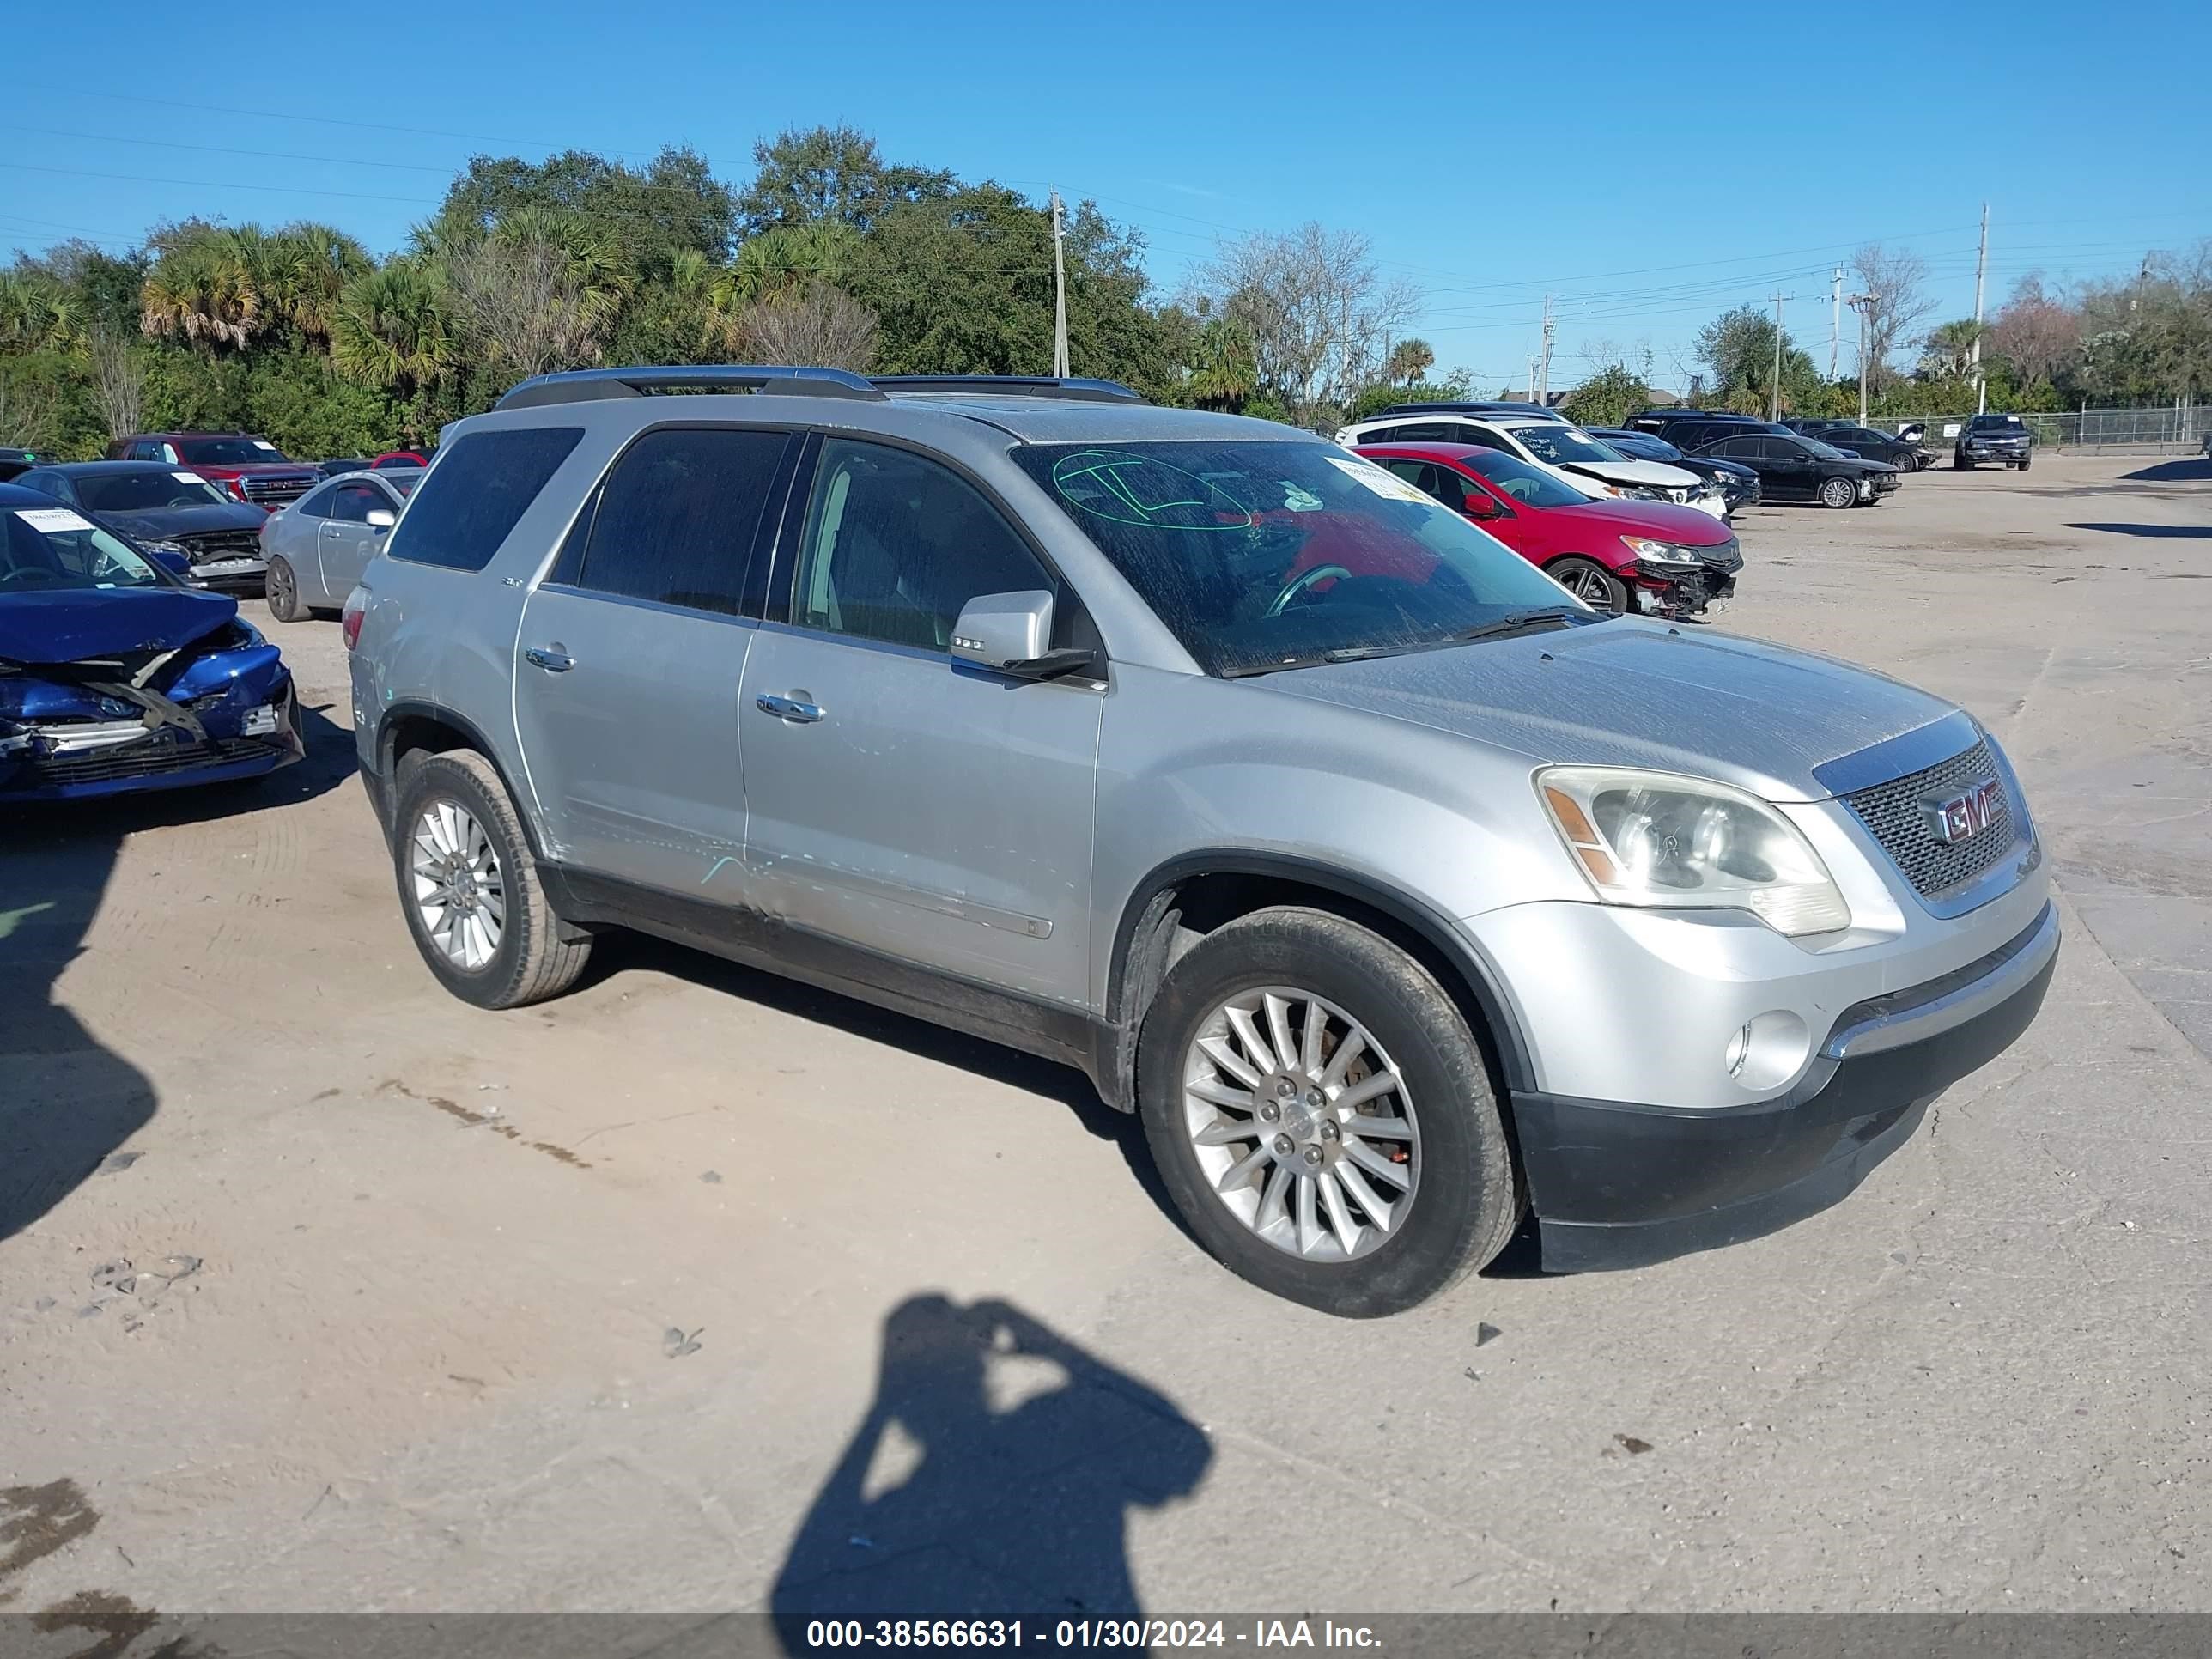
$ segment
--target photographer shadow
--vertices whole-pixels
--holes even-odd
[[[875,1399],[795,1534],[771,1594],[771,1610],[787,1651],[811,1651],[805,1630],[815,1620],[1130,1618],[1143,1614],[1127,1554],[1127,1522],[1132,1509],[1155,1509],[1195,1490],[1212,1456],[1206,1435],[1163,1395],[1079,1348],[1009,1304],[988,1299],[963,1307],[939,1294],[904,1301],[885,1319]]]

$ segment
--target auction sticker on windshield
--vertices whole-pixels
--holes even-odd
[[[202,477],[195,472],[182,471],[174,471],[171,475],[175,481],[188,484],[199,484],[206,482]]]
[[[16,516],[34,529],[45,534],[92,531],[95,527],[82,516],[66,508],[17,509]]]
[[[1435,505],[1433,499],[1396,475],[1369,461],[1327,457],[1331,465],[1376,495],[1388,499],[1422,505]]]

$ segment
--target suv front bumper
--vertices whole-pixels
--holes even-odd
[[[1912,1135],[1934,1096],[2003,1052],[2027,1028],[2040,1007],[2055,967],[2060,936],[2055,906],[2049,902],[2025,931],[1988,955],[1936,980],[1856,1003],[1837,1018],[1812,1067],[1787,1094],[1743,1106],[1670,1109],[1516,1091],[1513,1097],[1516,1127],[1546,1269],[1575,1271],[1636,1267],[1764,1235],[1832,1205],[1855,1188],[1875,1166]]]

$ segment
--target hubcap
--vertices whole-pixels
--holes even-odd
[[[1243,1226],[1285,1253],[1310,1261],[1340,1263],[1369,1254],[1404,1226],[1416,1194],[1420,1165],[1419,1126],[1402,1077],[1371,1034],[1344,1010],[1305,989],[1276,986],[1243,992],[1217,1006],[1198,1029],[1184,1064],[1184,1126],[1199,1164],[1220,1202]]]
[[[410,850],[410,873],[416,912],[426,937],[454,966],[477,972],[489,963],[500,947],[505,921],[505,894],[501,866],[486,831],[465,808],[451,800],[436,800],[427,805],[415,827]]]

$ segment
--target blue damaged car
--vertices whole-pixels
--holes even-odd
[[[0,803],[102,796],[252,777],[300,760],[304,752],[291,678],[277,650],[238,616],[236,600],[193,589],[123,539],[40,492],[0,483]]]

